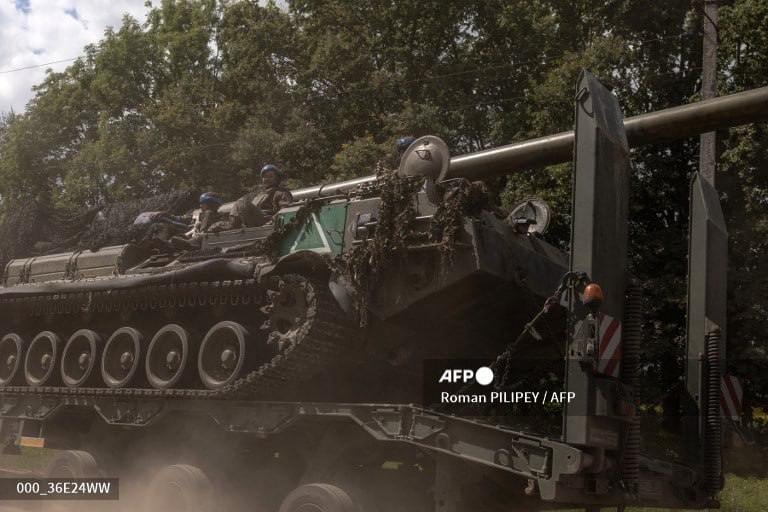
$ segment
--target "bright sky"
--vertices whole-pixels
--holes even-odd
[[[76,57],[82,54],[84,45],[100,41],[107,26],[120,27],[123,14],[128,13],[143,23],[145,12],[144,0],[0,0],[0,112],[7,112],[12,109],[18,113],[23,111],[27,102],[34,95],[30,87],[43,81],[47,67],[59,72],[72,62],[66,62],[12,72],[7,71]]]

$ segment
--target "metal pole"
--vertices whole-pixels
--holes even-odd
[[[625,130],[630,147],[676,140],[697,135],[715,129],[768,120],[768,86],[760,88],[640,115],[625,119]],[[476,179],[507,173],[520,169],[550,165],[569,161],[572,157],[574,135],[572,131],[522,142],[452,158],[448,177],[462,177]]]
[[[715,129],[768,120],[768,86],[645,114],[625,119],[625,128],[628,141],[631,147],[660,142],[676,140],[697,135]],[[573,153],[574,133],[570,131],[511,144],[483,151],[452,157],[448,178],[464,177],[472,180],[507,174],[517,170],[546,166],[571,161]],[[376,176],[367,176],[348,181],[310,187],[293,191],[294,199],[305,199],[322,195],[331,195],[351,189],[362,184],[374,182]]]
[[[704,100],[716,97],[717,72],[718,22],[718,0],[704,0],[702,25],[703,29],[702,83],[701,88],[701,96]],[[716,131],[701,133],[700,140],[700,157],[699,172],[709,183],[715,186],[716,158]]]

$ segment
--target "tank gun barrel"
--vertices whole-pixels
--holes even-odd
[[[631,117],[625,119],[626,133],[630,147],[684,138],[726,127],[768,120],[768,86]],[[516,170],[546,166],[571,161],[575,132],[569,131],[454,157],[450,161],[448,178],[458,178],[477,179],[510,173]],[[294,191],[293,195],[296,200],[340,193],[376,180],[376,176],[367,176],[347,181],[305,188]]]
[[[726,127],[739,125],[768,119],[768,86],[757,89],[711,99],[627,118],[624,123],[628,142],[631,147],[684,138]],[[519,169],[551,165],[571,161],[575,132],[569,131],[451,158],[449,176],[473,179],[502,174]]]

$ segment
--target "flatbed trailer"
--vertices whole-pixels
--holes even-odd
[[[97,461],[99,474],[130,478],[152,475],[157,469],[175,464],[189,464],[201,469],[210,479],[227,487],[249,485],[238,481],[266,471],[276,480],[282,472],[283,486],[260,489],[261,500],[276,508],[286,488],[317,483],[334,485],[377,510],[421,510],[454,511],[475,509],[478,485],[486,505],[495,502],[495,507],[523,506],[550,509],[583,504],[583,489],[594,486],[593,505],[640,504],[647,506],[690,506],[690,501],[679,499],[692,484],[696,474],[688,467],[642,457],[639,493],[629,500],[621,488],[609,493],[597,491],[612,486],[609,469],[618,465],[618,460],[597,460],[586,451],[554,439],[406,404],[359,404],[177,399],[50,397],[43,394],[3,399],[0,416],[26,422],[46,422],[46,447],[85,451]],[[245,469],[240,466],[243,453],[260,453]],[[377,483],[381,472],[391,473],[389,486]],[[416,482],[418,487],[400,495],[394,490],[406,490]],[[94,476],[92,469],[79,476]],[[282,457],[286,467],[274,463]]]

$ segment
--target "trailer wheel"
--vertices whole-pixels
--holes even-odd
[[[162,512],[176,511],[181,512],[211,512],[215,510],[213,504],[213,487],[209,479],[202,470],[194,466],[183,464],[166,466],[157,473],[150,483],[144,510]]]
[[[330,484],[316,483],[300,486],[291,492],[284,500],[280,507],[279,512],[360,512],[359,508],[348,494],[340,488]]]
[[[50,478],[72,478],[95,477],[99,476],[99,469],[95,459],[89,452],[78,450],[68,450],[58,453],[46,468],[45,475]]]

